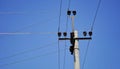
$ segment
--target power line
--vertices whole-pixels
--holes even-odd
[[[39,21],[38,23],[34,23],[27,26],[25,26],[15,31],[11,32],[6,32],[2,33],[1,31],[0,35],[24,35],[22,34],[26,35],[37,34],[55,34],[52,32],[41,32],[37,33],[27,32],[19,32],[30,27],[32,27],[38,24],[40,24]],[[44,23],[44,24],[48,22],[53,19],[56,19],[56,17],[54,18],[51,19],[51,18],[45,21],[48,21]],[[1,37],[4,38],[6,37]]]
[[[38,23],[29,24],[28,26],[25,26],[20,29],[19,29],[13,32],[17,34],[19,32],[25,29],[32,27],[36,25],[41,24],[39,21]],[[43,23],[42,24],[44,24],[51,21],[56,19],[57,16],[53,17],[55,18],[52,18],[45,20],[47,22]],[[24,33],[20,33],[18,34],[22,34]],[[5,32],[4,34],[6,34]],[[26,34],[28,34],[27,32]]]
[[[95,14],[92,24],[91,29],[92,32],[94,27],[94,26],[98,12],[101,4],[101,0],[99,0]],[[88,52],[90,43],[90,41],[89,39],[87,46],[84,57],[82,67],[82,69],[84,69],[85,64],[87,57]]]
[[[60,48],[59,39],[58,42],[58,69],[60,69]]]
[[[59,16],[58,29],[58,33],[60,30],[61,21],[61,17],[62,5],[62,0],[60,0],[60,4],[59,11]],[[58,41],[58,69],[60,69],[60,50],[59,43],[59,39]]]
[[[65,69],[66,59],[66,48],[67,44],[66,46],[66,39],[65,42],[64,54],[63,67],[63,69]],[[68,30],[68,16],[67,14],[66,23],[66,34]],[[67,11],[69,11],[71,0],[69,0],[68,3],[68,7]]]
[[[68,29],[68,16],[67,14],[66,21],[66,33]],[[69,0],[68,5],[67,11],[69,11],[71,2],[71,0]]]
[[[15,64],[23,62],[28,61],[39,58],[45,56],[46,56],[57,53],[57,51],[54,51],[41,55],[29,58],[17,61],[15,61],[13,62],[0,65],[0,67],[3,67]]]
[[[59,11],[59,18],[58,29],[58,33],[60,30],[61,18],[62,6],[62,0],[60,0],[60,4]]]
[[[68,5],[68,10],[70,8],[71,0],[69,0]]]
[[[87,46],[84,57],[82,67],[82,69],[84,69],[85,64],[88,52],[90,41],[89,39]]]
[[[99,0],[97,7],[94,18],[93,19],[92,26],[91,27],[91,31],[92,31],[95,23],[98,12],[101,4],[101,0]]]
[[[67,44],[66,46],[66,40],[65,43],[64,54],[63,66],[63,69],[65,69],[66,59],[66,48]]]
[[[14,31],[15,32],[20,32],[22,30],[32,27],[39,24],[42,24],[39,22],[37,23],[29,24],[29,25],[22,28],[18,30]],[[44,23],[41,23],[44,24],[53,20],[57,18],[55,16],[54,18],[50,18],[50,19],[44,21],[48,21]]]
[[[17,56],[27,53],[32,52],[37,50],[41,50],[42,49],[53,45],[57,43],[58,42],[53,42],[55,43],[52,43],[45,45],[41,47],[28,50],[17,53],[9,56],[0,58],[0,60],[3,60],[11,58]]]

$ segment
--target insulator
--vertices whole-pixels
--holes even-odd
[[[66,38],[67,34],[65,31],[63,34]]]
[[[71,38],[74,38],[74,32],[71,32],[70,34]]]
[[[74,46],[70,46],[69,50],[71,53],[72,56],[74,52]]]
[[[70,35],[70,42],[73,46],[75,44],[74,33],[75,32],[71,32]]]
[[[67,13],[67,15],[71,15],[71,11],[68,10]]]
[[[58,32],[58,37],[61,37],[61,32]]]
[[[92,36],[92,31],[90,31],[89,34],[89,36]]]
[[[87,36],[87,32],[85,30],[83,33],[84,36]]]
[[[75,45],[75,39],[71,38],[70,41],[71,44],[74,45]]]
[[[73,15],[76,15],[76,11],[72,11]]]

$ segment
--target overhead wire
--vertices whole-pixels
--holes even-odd
[[[62,0],[60,0],[59,12],[59,16],[58,25],[58,32],[60,32],[61,19],[62,6]],[[60,49],[59,38],[58,40],[58,69],[60,69],[60,64],[61,66],[60,61]]]
[[[17,53],[12,55],[0,58],[0,60],[3,60],[13,58],[13,57],[21,55],[27,53],[35,51],[40,50],[44,48],[49,47],[57,43],[58,42],[52,42],[54,43],[47,44],[43,46],[36,48],[28,50],[27,50],[20,52]]]
[[[58,42],[58,69],[60,69],[60,50],[59,39]]]
[[[68,29],[68,16],[67,14],[66,21],[66,33]],[[68,4],[68,8],[67,11],[71,10],[70,9],[71,0],[69,0]]]
[[[87,57],[89,47],[90,41],[90,39],[87,44],[87,45],[84,57],[82,67],[82,69],[84,69],[85,64]]]
[[[65,39],[65,43],[64,52],[64,56],[63,65],[63,69],[65,69],[66,59],[66,49],[67,43],[66,45],[66,41]],[[68,30],[68,16],[67,14],[66,21],[66,34]],[[68,6],[67,11],[69,11],[70,7],[71,0],[68,1]],[[66,36],[65,35],[65,37],[66,37]]]
[[[38,23],[30,24],[31,25],[26,26],[18,30],[15,31],[13,32],[0,32],[0,35],[30,35],[30,34],[55,34],[56,32],[20,32],[20,31],[28,28],[38,24],[40,24],[39,22]],[[53,17],[52,19],[46,20],[47,22],[44,23],[46,23],[49,22],[50,20],[54,19]],[[56,18],[56,17],[55,17]]]
[[[65,39],[65,44],[64,51],[64,55],[63,59],[64,57],[63,64],[63,69],[65,69],[66,59],[66,48],[67,44],[66,46],[66,41]]]
[[[0,66],[1,68],[4,67],[11,65],[12,65],[23,62],[28,61],[42,57],[50,55],[57,53],[57,49],[56,51],[54,51],[47,53],[37,56],[29,58],[23,59],[24,60],[14,61],[10,63],[2,64]],[[62,50],[61,49],[61,51],[62,51]]]
[[[93,31],[93,29],[96,19],[99,9],[101,4],[101,0],[99,0],[97,7],[94,18],[93,19],[92,26],[91,27],[91,31]]]
[[[61,19],[61,14],[62,4],[62,0],[61,0],[60,5],[60,13],[59,20],[59,24],[58,31],[60,31],[60,27]],[[58,58],[59,62],[58,60],[59,68],[60,69],[60,55],[59,44],[59,40],[58,42],[58,54],[59,54]],[[32,34],[30,33],[3,33],[6,34]],[[35,24],[32,24],[26,27],[22,28],[22,30],[30,27],[34,25]],[[26,52],[23,52],[19,53],[18,52],[19,56],[21,53],[24,53]],[[16,55],[17,55],[18,54],[13,54],[15,55],[12,55],[12,57]],[[10,63],[12,64],[16,63],[15,61],[14,63]],[[19,32],[17,31],[16,31],[14,32]],[[25,51],[27,52],[29,51]],[[9,57],[11,57],[10,55]],[[21,29],[20,28],[20,30],[21,30]],[[19,61],[18,60],[18,62],[19,62]],[[7,65],[8,65],[8,64],[7,63]]]
[[[59,11],[59,17],[58,28],[58,32],[60,32],[60,28],[61,22],[61,18],[62,6],[62,0],[60,0],[60,4]]]
[[[15,32],[20,32],[22,30],[32,27],[36,25],[41,24],[39,21],[38,23],[29,24],[29,25],[21,28],[21,29],[14,31]],[[43,23],[42,24],[46,24],[44,23],[50,22],[51,19],[51,21],[57,18],[56,17],[52,18],[51,18],[47,20],[44,20],[48,22]]]
[[[93,21],[91,25],[91,31],[93,31],[94,26],[98,12],[101,4],[101,0],[99,0],[98,3],[96,11],[94,16]],[[82,67],[82,69],[84,69],[85,64],[87,57],[88,52],[90,43],[90,41],[89,39],[87,46],[84,57]]]

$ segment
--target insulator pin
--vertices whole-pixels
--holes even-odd
[[[58,32],[58,37],[61,37],[61,32]]]
[[[89,34],[89,36],[92,36],[92,31],[90,31]]]
[[[66,38],[67,34],[65,31],[63,34]]]
[[[87,36],[87,32],[85,30],[83,33],[84,36]]]
[[[67,13],[67,15],[71,15],[71,11],[68,10]]]
[[[72,11],[73,15],[76,15],[76,11]]]
[[[69,50],[71,53],[72,56],[74,52],[74,46],[70,46]]]

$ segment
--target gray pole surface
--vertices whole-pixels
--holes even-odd
[[[78,43],[79,45],[78,40],[75,40],[74,53],[74,69],[80,69],[80,65],[79,52],[79,48]],[[74,33],[74,38],[78,38],[78,31],[75,30]]]

